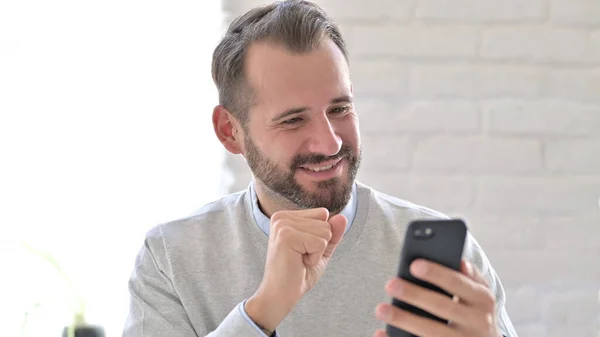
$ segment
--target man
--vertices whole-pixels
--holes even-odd
[[[456,295],[454,300],[395,278],[405,228],[412,219],[447,217],[434,211],[387,196],[354,180],[362,157],[357,113],[354,109],[346,46],[337,27],[321,9],[312,3],[297,0],[281,2],[252,10],[235,20],[213,54],[213,77],[219,92],[219,104],[214,110],[212,119],[216,135],[229,152],[244,155],[254,177],[247,190],[227,196],[204,207],[194,216],[158,226],[149,231],[130,280],[131,308],[123,336],[187,336],[384,336],[386,323],[422,336],[517,337],[504,307],[505,295],[498,277],[474,239],[468,236],[461,273],[421,260],[411,264],[413,274]],[[452,321],[446,325],[405,312],[389,305],[393,296]]]

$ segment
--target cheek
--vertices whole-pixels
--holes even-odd
[[[355,116],[345,121],[340,126],[338,133],[341,138],[343,142],[350,144],[355,150],[359,149],[361,143],[359,129],[358,124],[358,120]]]
[[[266,139],[264,144],[265,154],[267,156],[280,167],[290,168],[289,167],[293,159],[298,153],[301,142],[295,137],[281,137]]]

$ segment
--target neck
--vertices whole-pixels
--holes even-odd
[[[257,197],[258,201],[258,205],[261,211],[269,218],[275,213],[282,210],[296,210],[300,209],[297,205],[291,202],[262,184],[263,183],[256,179],[255,182],[255,190]]]

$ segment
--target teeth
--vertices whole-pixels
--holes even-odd
[[[334,165],[328,165],[330,166],[326,166],[317,168],[307,168],[310,170],[316,172],[318,172],[331,169]]]

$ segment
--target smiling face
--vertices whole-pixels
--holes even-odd
[[[243,137],[243,153],[257,181],[257,192],[264,192],[262,203],[269,203],[283,207],[307,208],[326,207],[333,213],[338,213],[348,202],[355,177],[360,164],[361,150],[357,116],[354,109],[348,66],[343,54],[331,40],[325,39],[317,49],[304,53],[292,53],[279,44],[264,42],[255,43],[249,48],[245,64],[247,83],[253,91],[253,103],[249,111],[249,119]]]

